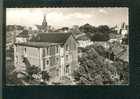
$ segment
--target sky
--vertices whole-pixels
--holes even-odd
[[[128,8],[124,7],[120,8],[119,7],[109,8],[99,7],[101,8],[7,8],[6,11],[6,24],[9,25],[21,25],[29,27],[35,27],[35,25],[41,25],[44,15],[46,15],[46,19],[48,23],[48,25],[50,25],[56,28],[65,27],[71,27],[74,25],[83,25],[87,23],[88,23],[94,26],[104,25],[113,26],[117,25],[121,25],[122,22],[126,22],[124,23],[128,24]]]

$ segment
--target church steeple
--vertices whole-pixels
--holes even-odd
[[[47,30],[47,26],[46,15],[44,15],[44,18],[42,24],[42,28],[43,32],[46,32]]]

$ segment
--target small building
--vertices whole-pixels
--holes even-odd
[[[101,46],[103,46],[105,49],[109,49],[110,45],[107,41],[94,41],[94,45]]]
[[[120,35],[121,33],[122,37],[126,37],[124,36],[128,35],[128,25],[127,25],[124,23],[122,23],[120,31]]]
[[[29,39],[29,34],[28,30],[24,30],[16,36],[16,41],[14,42],[18,43],[27,42]]]
[[[77,42],[73,35],[70,33],[40,33],[33,39],[28,42],[16,43],[14,49],[15,64],[16,68],[26,68],[27,65],[36,66],[37,66],[43,71],[48,71],[52,79],[58,78],[62,78],[64,76],[71,77],[71,75],[76,68],[77,68],[78,62],[78,53]],[[25,58],[26,60],[27,63],[25,63]]]
[[[78,47],[83,47],[83,48],[92,44],[94,43],[89,39],[91,38],[87,37],[88,36],[84,33],[81,34],[77,35],[76,38],[78,42]]]

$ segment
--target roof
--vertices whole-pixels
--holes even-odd
[[[15,37],[26,37],[24,38],[29,37],[28,30],[24,30]]]
[[[84,33],[77,35],[76,38],[78,40],[90,40],[90,38]]]
[[[16,43],[15,45],[27,46],[31,47],[35,47],[40,48],[49,46],[58,45],[61,43],[54,43],[40,42],[25,42],[23,43]]]
[[[70,33],[41,33],[39,34],[34,38],[30,41],[39,42],[44,42],[57,43],[63,43],[61,44],[65,43],[65,41],[71,36],[69,35],[73,35]]]
[[[37,28],[38,29],[40,30],[42,27],[42,25],[35,25]]]

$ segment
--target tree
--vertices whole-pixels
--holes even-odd
[[[98,32],[95,30],[97,30],[95,26],[94,28],[93,26],[89,24],[86,24],[84,25],[79,28],[81,32],[83,32],[87,34],[87,36],[91,38],[94,34],[94,33]]]
[[[91,40],[94,41],[106,41],[110,39],[108,34],[98,33],[96,33],[96,34],[92,36]]]
[[[34,65],[30,67],[26,70],[28,74],[28,75],[32,77],[33,74],[37,74],[41,72],[40,68],[37,66]]]
[[[95,27],[89,24],[86,24],[80,27],[80,31],[86,33],[89,38],[93,41],[105,41],[109,40],[109,35],[112,31],[112,28],[108,27],[110,26],[105,25],[101,25],[97,27]]]
[[[94,46],[89,46],[87,47],[86,47],[83,53],[83,55],[80,59],[79,57],[80,67],[79,66],[78,70],[75,71],[73,75],[74,75],[75,80],[79,82],[79,84],[89,84],[98,85],[109,84],[113,84],[114,82],[112,78],[111,80],[111,74],[112,76],[114,72],[116,72],[115,66],[114,68],[110,63],[106,63],[104,60],[106,59],[98,53],[94,48]]]
[[[98,31],[99,32],[106,34],[108,33],[108,35],[111,31],[111,30],[107,25],[100,25],[100,27],[99,25],[97,29]]]
[[[46,80],[49,81],[50,80],[50,76],[48,72],[46,71],[42,71],[42,78],[45,82]]]

